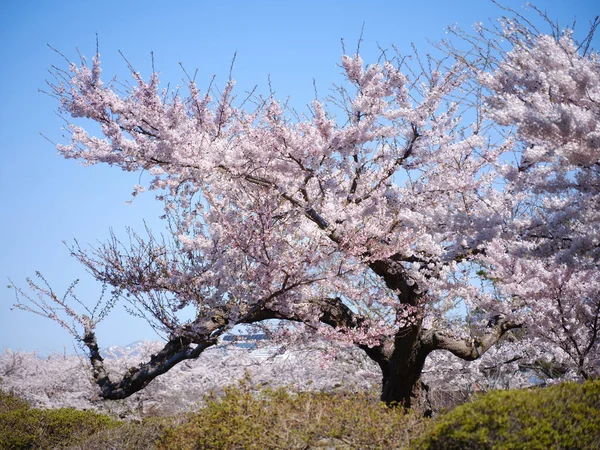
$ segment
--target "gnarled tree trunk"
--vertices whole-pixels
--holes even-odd
[[[427,330],[418,325],[400,331],[396,336],[393,343],[388,342],[387,351],[383,351],[384,346],[380,347],[380,351],[375,354],[371,349],[371,354],[367,353],[381,368],[383,377],[382,384],[381,400],[388,404],[401,406],[422,411],[426,415],[431,414],[427,391],[427,387],[421,382],[421,375],[427,357],[433,350],[447,350],[463,360],[471,361],[479,358],[509,330],[522,327],[520,323],[513,322],[500,316],[496,316],[490,320],[483,334],[473,339],[469,338],[459,339],[450,337],[437,330]]]
[[[389,404],[395,404],[410,408],[423,409],[423,405],[421,381],[421,375],[425,361],[426,355],[422,347],[419,336],[420,327],[413,327],[410,332],[402,337],[397,337],[394,344],[394,349],[388,362],[382,366],[382,383],[381,400]]]

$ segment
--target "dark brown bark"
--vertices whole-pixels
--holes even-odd
[[[420,315],[414,315],[414,325],[398,331],[392,345],[388,345],[386,354],[379,353],[376,358],[370,355],[381,367],[383,378],[381,400],[389,404],[396,404],[409,408],[421,410],[425,414],[429,413],[421,376],[427,356],[434,350],[447,350],[462,359],[471,361],[479,358],[509,330],[521,327],[519,323],[513,322],[498,315],[490,320],[483,334],[473,339],[454,339],[440,331],[423,329]],[[410,280],[399,258],[393,256],[389,259],[371,262],[370,268],[381,277],[389,288],[396,291],[401,305],[418,308],[422,293],[416,283]]]
[[[463,360],[470,361],[476,360],[484,354],[491,346],[496,344],[501,339],[504,334],[510,330],[523,327],[521,323],[510,320],[500,315],[496,315],[490,320],[483,332],[480,336],[459,339],[454,338],[439,330],[426,330],[422,333],[421,340],[422,344],[428,353],[435,350],[447,350]]]
[[[150,361],[131,368],[119,381],[112,382],[104,367],[104,362],[98,347],[96,337],[92,329],[86,328],[83,342],[88,347],[89,357],[93,370],[93,376],[100,389],[100,396],[105,399],[110,400],[124,399],[146,387],[156,377],[165,373],[182,361],[199,357],[204,350],[216,344],[218,340],[216,336],[207,335],[193,341],[187,337],[173,338],[167,342],[161,351],[151,357]]]
[[[497,317],[489,322],[483,334],[477,338],[471,339],[453,339],[436,330],[426,330],[416,325],[400,332],[395,339],[390,357],[378,362],[382,370],[383,377],[381,398],[384,402],[422,411],[426,415],[429,408],[421,377],[422,371],[427,357],[433,350],[447,350],[464,360],[471,361],[479,358],[509,330],[520,327],[522,325],[502,318]]]
[[[381,400],[389,404],[395,404],[408,408],[422,409],[421,386],[421,375],[427,354],[420,341],[420,326],[413,326],[397,337],[394,342],[394,349],[390,358],[382,368],[382,385]]]
[[[393,339],[393,343],[389,349],[384,361],[378,362],[382,371],[382,385],[381,400],[389,404],[393,404],[409,408],[424,410],[422,395],[421,375],[426,358],[429,352],[427,347],[423,346],[421,340],[421,319],[416,313],[413,318],[414,324],[404,329],[399,330]],[[412,282],[406,273],[401,261],[392,257],[388,259],[375,261],[370,264],[370,268],[381,277],[389,288],[396,291],[401,307],[418,307],[422,293],[420,292],[416,283]]]

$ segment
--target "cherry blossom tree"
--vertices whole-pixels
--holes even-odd
[[[598,356],[598,212],[600,68],[597,53],[576,44],[570,31],[547,36],[520,18],[503,20],[499,33],[505,46],[493,46],[495,34],[480,28],[469,54],[454,52],[440,59],[383,54],[382,63],[365,65],[359,54],[343,56],[340,65],[344,82],[328,99],[315,99],[305,115],[296,115],[272,95],[236,98],[233,79],[220,91],[201,92],[190,76],[187,95],[162,89],[156,72],[147,81],[130,66],[134,84],[129,90],[102,80],[100,56],[57,70],[50,86],[64,116],[74,119],[68,128],[70,143],[58,146],[61,155],[91,164],[105,163],[129,171],[147,171],[153,177],[148,186],[135,186],[134,195],[150,187],[164,204],[170,237],[131,233],[127,244],[114,237],[95,249],[71,248],[72,253],[111,293],[111,299],[83,313],[45,284],[31,283],[38,297],[19,290],[23,307],[62,322],[86,348],[102,398],[125,399],[183,361],[196,358],[236,325],[276,322],[274,336],[285,337],[287,323],[299,323],[306,334],[356,345],[381,368],[383,401],[420,406],[422,370],[429,354],[442,349],[465,361],[477,360],[511,330],[526,326],[533,336],[544,336],[578,362],[580,375],[589,376],[588,365]],[[163,348],[115,381],[109,377],[96,340],[95,327],[119,298],[126,301],[168,339]],[[81,117],[95,122],[102,131],[98,137],[79,125]],[[493,57],[478,58],[487,43]]]
[[[503,236],[487,246],[485,259],[494,272],[494,283],[503,294],[521,302],[528,311],[523,320],[538,347],[552,346],[555,360],[567,366],[583,379],[598,375],[600,356],[599,334],[600,320],[600,272],[597,267],[600,256],[600,189],[600,66],[597,53],[590,50],[594,31],[600,22],[597,16],[591,25],[591,31],[582,42],[576,42],[572,30],[562,29],[539,10],[550,26],[552,34],[546,35],[530,31],[532,25],[521,16],[515,20],[506,19],[496,33],[513,47],[502,60],[490,61],[488,55],[475,62],[481,74],[480,83],[490,91],[486,97],[491,119],[515,132],[518,145],[516,164],[505,164],[501,171],[512,192],[519,200],[511,227],[515,236]],[[486,49],[501,47],[500,41],[486,38],[486,30],[482,28],[479,33],[479,41],[487,43]],[[482,72],[482,67],[492,67],[489,71]]]

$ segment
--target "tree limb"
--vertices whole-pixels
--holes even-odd
[[[430,352],[436,350],[447,350],[456,356],[467,361],[472,361],[477,359],[483,355],[492,345],[496,344],[505,333],[510,330],[523,327],[521,323],[511,321],[500,315],[496,315],[488,322],[485,333],[481,336],[476,338],[468,338],[458,339],[451,337],[440,331],[436,330],[428,330],[423,333],[421,340],[425,348]]]
[[[104,367],[104,361],[100,353],[95,333],[90,321],[86,324],[83,341],[89,352],[89,359],[93,369],[93,377],[100,390],[101,397],[108,400],[124,399],[146,387],[154,378],[165,373],[182,361],[199,357],[203,351],[217,344],[219,336],[229,330],[229,312],[224,308],[214,308],[209,316],[200,317],[193,322],[184,326],[176,336],[172,336],[160,352],[152,356],[149,361],[131,369],[118,381],[112,382]],[[311,307],[318,308],[318,321],[336,328],[356,328],[365,322],[365,318],[354,313],[338,298],[316,298],[310,300]],[[270,319],[279,319],[307,323],[308,319],[295,311],[285,314],[266,306],[262,302],[235,323],[254,323]],[[372,358],[378,356],[378,349],[363,348]]]
[[[124,399],[146,387],[154,378],[168,371],[177,364],[188,359],[196,359],[204,350],[218,343],[218,336],[206,330],[204,334],[197,334],[195,339],[186,336],[170,338],[161,351],[151,357],[150,361],[129,370],[120,381],[112,382],[109,377],[104,367],[104,362],[99,350],[95,333],[91,327],[86,326],[83,343],[87,346],[90,353],[89,358],[93,368],[93,376],[100,389],[100,394],[102,398],[109,400]],[[190,347],[194,342],[196,347]],[[215,330],[219,326],[215,324]]]

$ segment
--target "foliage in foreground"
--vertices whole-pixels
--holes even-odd
[[[582,384],[566,383],[543,389],[500,391],[491,392],[470,403],[462,405],[438,420],[427,435],[416,447],[424,450],[447,449],[476,450],[495,449],[600,449],[600,380]]]
[[[141,421],[119,421],[108,416],[74,409],[41,410],[32,408],[23,400],[14,395],[0,392],[0,449],[34,448],[82,450],[129,449],[287,449],[304,448],[371,449],[591,449],[600,448],[600,380],[583,384],[567,383],[545,389],[497,391],[486,394],[436,419],[425,419],[399,408],[390,408],[369,394],[289,393],[282,389],[254,392],[244,384],[237,388],[228,388],[222,398],[208,398],[203,408],[196,412],[169,418],[152,418]]]
[[[83,440],[101,430],[106,430],[116,427],[120,422],[107,416],[90,411],[81,411],[71,408],[63,408],[51,410],[45,410],[33,408],[24,400],[14,395],[0,391],[0,449],[13,449],[38,448],[43,449],[60,448],[70,443],[75,443]]]
[[[178,416],[170,418],[152,418],[141,421],[124,421],[117,427],[106,428],[91,436],[84,440],[68,446],[68,450],[152,450],[158,448],[157,444],[161,437],[169,427],[178,422]]]
[[[167,431],[159,447],[169,449],[228,449],[233,448],[256,449],[279,449],[284,448],[297,449],[325,447],[330,448],[390,449],[407,447],[409,443],[425,426],[425,420],[400,408],[389,408],[371,394],[347,394],[305,393],[294,395],[282,390],[266,390],[258,397],[243,389],[228,389],[222,400],[214,398],[208,401],[201,413],[192,415],[186,423]]]

